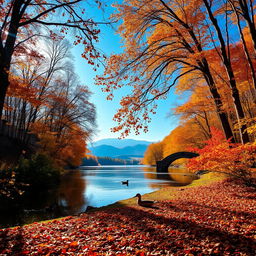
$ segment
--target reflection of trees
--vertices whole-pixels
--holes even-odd
[[[145,178],[148,179],[157,179],[156,169],[152,167],[143,167],[144,175]]]
[[[187,174],[190,173],[188,169],[183,167],[169,167],[168,170],[169,173],[182,173],[180,174],[185,173]],[[172,163],[173,164],[175,161]]]
[[[41,220],[50,219],[62,216],[73,214],[80,212],[85,204],[85,200],[83,196],[84,192],[86,188],[86,182],[83,178],[81,172],[77,170],[71,172],[63,177],[59,188],[51,190],[47,192],[41,193],[40,191],[32,193],[27,194],[24,198],[20,204],[16,204],[20,207],[8,210],[0,221],[0,227],[2,223],[7,226],[10,225],[10,226],[19,225],[26,223],[30,223]]]
[[[164,173],[160,174],[156,172],[156,168],[150,167],[143,167],[144,175],[145,178],[151,180],[165,180],[170,181],[170,175],[168,173]],[[167,183],[168,184],[170,183],[164,182],[162,184],[158,183],[149,183],[149,187],[153,188],[153,189],[157,188],[158,189],[162,189],[160,188],[166,187]]]
[[[169,168],[168,171],[171,179],[179,184],[186,185],[191,183],[195,178],[192,174],[190,174],[188,170],[185,168]]]
[[[165,180],[170,181],[171,179],[170,174],[168,173],[158,173],[156,170],[156,168],[150,167],[143,167],[144,175],[145,178],[150,179],[157,180],[155,179],[161,180]]]
[[[171,179],[183,185],[186,185],[191,183],[194,179],[195,178],[191,175],[182,174],[178,173],[174,173],[176,174],[170,174]]]
[[[63,179],[60,186],[59,191],[59,205],[61,206],[65,206],[69,211],[69,213],[76,212],[80,209],[85,205],[84,193],[86,189],[86,181],[82,176],[82,175],[80,171],[76,170],[77,171],[71,171],[71,173],[66,175]]]
[[[170,183],[164,182],[162,183],[149,183],[149,187],[153,189],[158,189],[165,188],[170,185]]]
[[[153,180],[161,180],[170,181],[167,183],[163,182],[162,184],[156,183],[157,184],[152,183],[148,185],[152,188],[161,188],[166,186],[167,184],[172,186],[185,185],[190,184],[195,178],[194,176],[189,174],[187,169],[185,168],[170,168],[168,169],[168,173],[157,173],[156,168],[148,167],[143,167],[144,175],[145,178]]]

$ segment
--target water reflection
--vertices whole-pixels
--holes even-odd
[[[72,214],[74,214],[80,211],[80,212],[85,210],[86,206],[86,199],[84,196],[84,191],[86,191],[86,179],[84,179],[82,173],[79,171],[71,171],[71,172],[64,176],[60,185],[56,199],[58,200],[57,205],[64,211],[63,214],[67,213]]]
[[[47,219],[79,213],[84,211],[88,205],[98,207],[110,204],[120,200],[132,197],[138,193],[144,194],[168,186],[187,185],[195,178],[185,170],[175,168],[169,169],[169,173],[157,173],[155,168],[144,166],[103,166],[99,167],[95,167],[81,167],[80,170],[72,170],[63,177],[59,187],[46,193],[35,193],[29,195],[20,202],[15,209],[2,205],[3,211],[0,211],[1,216],[0,221],[0,226],[4,227],[27,223]],[[130,180],[128,186],[121,183],[126,180]]]
[[[155,180],[162,180],[162,182],[155,183],[151,183],[150,186],[153,188],[160,188],[167,185],[168,186],[176,186],[187,185],[197,178],[194,174],[188,172],[187,169],[183,168],[170,168],[168,169],[168,173],[162,173],[156,172],[155,168],[152,172],[152,167],[143,167],[144,174],[145,178]]]

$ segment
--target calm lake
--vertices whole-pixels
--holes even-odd
[[[154,167],[140,166],[97,166],[95,167],[81,167],[80,170],[73,170],[64,176],[59,187],[45,194],[36,193],[28,197],[17,208],[0,212],[0,227],[4,227],[20,225],[27,223],[80,213],[85,211],[88,205],[95,207],[103,206],[114,203],[119,200],[126,199],[134,196],[138,193],[145,194],[159,189],[166,186],[171,186],[186,185],[192,182],[195,178],[192,174],[186,173],[186,169],[174,168],[169,168],[169,174],[156,172]],[[121,181],[125,181],[129,180],[128,185],[123,185]]]

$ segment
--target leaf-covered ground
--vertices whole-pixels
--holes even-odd
[[[67,218],[46,223],[36,223],[26,226],[9,229],[0,230],[0,255],[142,255],[244,255],[256,255],[256,213],[255,190],[226,181],[220,181],[209,185],[182,189],[173,188],[167,191],[171,194],[178,190],[174,199],[167,201],[161,201],[156,204],[156,208],[144,208],[136,205],[111,208]]]

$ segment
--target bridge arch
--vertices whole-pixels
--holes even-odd
[[[168,172],[168,168],[172,162],[173,162],[178,159],[183,158],[188,158],[188,159],[199,156],[199,154],[191,152],[177,152],[168,156],[160,161],[157,161],[157,172]]]

